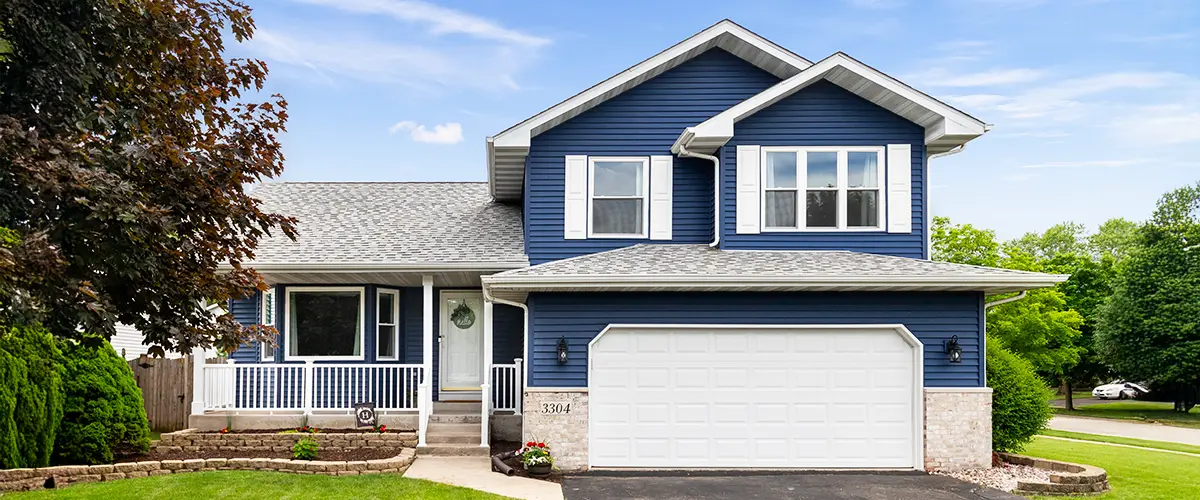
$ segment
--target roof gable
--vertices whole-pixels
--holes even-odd
[[[838,52],[755,96],[740,103],[694,127],[687,127],[671,150],[677,154],[681,148],[698,152],[713,152],[734,137],[734,124],[774,104],[819,81],[827,80],[875,104],[925,128],[925,143],[929,154],[945,152],[960,146],[986,132],[989,126],[978,119],[915,89],[843,53]]]
[[[515,200],[521,197],[524,178],[525,158],[529,151],[531,138],[544,132],[714,48],[720,48],[780,78],[788,78],[798,74],[813,63],[726,19],[651,57],[533,116],[487,139],[488,172],[491,194],[498,200]]]

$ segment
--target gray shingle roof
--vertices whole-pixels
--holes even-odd
[[[297,242],[280,235],[260,242],[253,264],[412,264],[501,263],[511,267],[528,264],[523,242],[521,206],[492,202],[486,182],[401,183],[301,182],[263,184],[250,193],[263,201],[265,210],[295,217],[299,220]]]
[[[736,288],[813,289],[944,289],[1005,291],[1044,287],[1065,280],[1065,276],[940,262],[845,251],[769,251],[717,250],[701,244],[642,244],[629,247],[502,272],[484,279],[492,286],[502,288],[547,289],[552,285],[558,289],[566,289],[573,284],[579,289],[603,286],[613,289],[651,288],[668,289]]]

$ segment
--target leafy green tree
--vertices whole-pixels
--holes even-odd
[[[939,216],[934,218],[931,239],[931,260],[991,267],[998,266],[1000,259],[1000,247],[996,240],[995,232],[987,229],[979,229],[969,224],[953,224],[949,218]]]
[[[1098,258],[1108,257],[1117,262],[1123,261],[1136,246],[1138,235],[1138,223],[1121,218],[1113,218],[1100,225],[1096,233],[1089,236],[1087,244],[1091,252]]]
[[[42,0],[0,2],[0,187],[0,225],[14,234],[1,235],[0,324],[41,322],[55,335],[92,342],[112,336],[116,322],[134,325],[145,334],[153,352],[214,346],[229,351],[246,341],[272,334],[241,326],[227,315],[214,319],[204,306],[206,301],[245,296],[265,287],[260,275],[240,263],[252,260],[257,241],[276,230],[294,238],[294,219],[264,211],[244,186],[282,174],[283,157],[277,135],[284,131],[287,104],[278,94],[261,103],[242,99],[263,88],[267,69],[262,61],[225,58],[226,40],[245,41],[255,30],[249,8],[235,0]]]
[[[1050,227],[1042,233],[1030,232],[1013,241],[1011,245],[1022,252],[1030,255],[1039,261],[1049,260],[1060,254],[1072,255],[1087,253],[1086,225],[1072,222],[1064,222]]]
[[[1018,354],[1032,365],[1037,372],[1047,377],[1058,377],[1078,363],[1083,349],[1077,345],[1084,318],[1076,311],[1068,308],[1064,294],[1055,288],[1030,290],[1024,299],[999,305],[990,309],[987,314],[987,332],[990,339],[997,341],[1007,349]]]
[[[1200,384],[1200,245],[1200,222],[1196,215],[1200,205],[1200,184],[1178,189],[1162,196],[1150,221],[1138,229],[1138,246],[1121,266],[1113,293],[1101,308],[1097,324],[1096,345],[1101,358],[1118,374],[1135,380],[1155,383],[1170,388],[1175,394],[1175,410],[1187,412],[1195,405]]]

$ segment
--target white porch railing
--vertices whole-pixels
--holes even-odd
[[[522,395],[522,359],[518,358],[511,364],[492,364],[492,382],[491,386],[492,398],[491,411],[511,411],[518,415],[521,415]]]
[[[355,403],[372,402],[377,410],[390,411],[417,411],[420,405],[418,389],[423,369],[421,365],[387,364],[306,364],[204,364],[202,371],[204,411],[263,412],[351,412]]]

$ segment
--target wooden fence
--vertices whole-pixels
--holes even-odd
[[[191,356],[172,359],[153,358],[143,354],[139,358],[128,361],[143,396],[145,407],[152,431],[171,432],[186,428],[192,399],[193,377]],[[221,359],[210,359],[207,363],[223,363]]]

